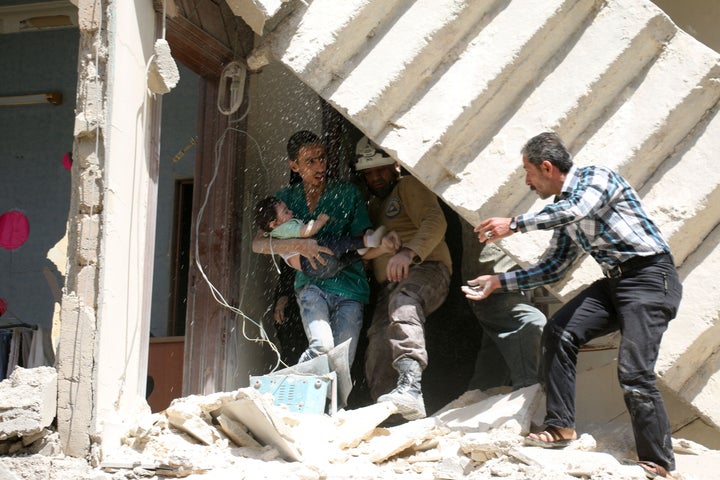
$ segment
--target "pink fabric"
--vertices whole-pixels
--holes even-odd
[[[29,234],[29,223],[27,217],[19,211],[10,211],[0,215],[0,247],[10,250],[16,249],[25,243]]]
[[[72,159],[71,152],[70,154],[69,152],[64,155],[62,159],[62,163],[65,169],[70,170],[72,166]]]
[[[0,298],[0,316],[4,315],[6,313],[7,309],[7,302],[2,298]]]

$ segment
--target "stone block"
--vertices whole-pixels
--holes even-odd
[[[437,417],[450,429],[465,432],[480,432],[492,429],[500,429],[519,434],[526,434],[529,430],[531,421],[542,396],[541,387],[537,384],[506,394],[496,395],[468,406],[446,411]]]
[[[386,429],[380,429],[379,433],[368,440],[369,460],[375,463],[381,463],[404,450],[420,445],[427,440],[439,435],[447,433],[448,429],[443,426],[441,421],[435,417],[427,417],[427,418],[411,421],[404,424]]]
[[[104,12],[96,2],[80,1],[78,4],[78,25],[81,31],[92,32],[97,30],[102,23],[102,16]]]
[[[100,219],[99,215],[83,215],[80,219],[79,239],[77,263],[84,266],[97,264],[98,259],[97,255],[100,231]],[[97,192],[97,185],[95,189]]]
[[[217,430],[213,427],[204,419],[203,419],[199,410],[185,403],[178,402],[174,402],[165,410],[169,423],[173,426],[189,434],[206,445],[211,445],[220,438]]]
[[[337,430],[334,441],[340,448],[348,448],[357,446],[361,441],[369,436],[377,426],[398,410],[391,402],[382,402],[350,411],[341,411],[336,415]]]
[[[55,418],[57,407],[57,371],[52,367],[40,367],[29,369],[17,367],[9,378],[0,382],[0,440],[37,434],[50,425]]]
[[[81,267],[77,275],[75,289],[75,293],[82,303],[89,305],[93,305],[98,294],[96,280],[97,280],[98,268],[96,265],[86,265]]]
[[[227,4],[236,16],[240,16],[251,28],[257,34],[261,36],[264,32],[265,23],[274,16],[279,10],[285,0],[226,0]]]
[[[92,214],[96,214],[100,212],[102,208],[102,199],[101,184],[102,180],[100,168],[92,164],[87,166],[80,171],[80,196],[79,200],[80,204],[79,208],[82,213]]]

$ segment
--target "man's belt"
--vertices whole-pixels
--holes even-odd
[[[671,254],[667,253],[662,253],[649,256],[635,256],[605,271],[605,276],[609,278],[618,278],[629,275],[645,267],[656,264],[665,263],[674,263]]]

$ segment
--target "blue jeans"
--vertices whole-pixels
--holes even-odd
[[[344,236],[340,237],[324,236],[320,236],[316,238],[318,245],[331,249],[333,251],[333,255],[322,253],[321,255],[326,264],[324,265],[316,261],[316,268],[313,268],[309,260],[305,256],[300,255],[300,262],[303,273],[310,277],[321,279],[325,279],[334,277],[344,268],[361,259],[361,255],[356,251],[364,246],[364,241],[362,236]]]
[[[531,304],[525,295],[519,292],[497,292],[480,301],[469,301],[470,305],[483,331],[481,347],[477,355],[474,373],[468,385],[468,389],[486,390],[494,387],[512,385],[514,390],[534,384],[539,381],[540,345],[543,328],[546,323],[546,316]]]
[[[296,293],[303,325],[309,344],[308,348],[300,357],[299,362],[306,361],[326,353],[336,346],[351,338],[348,361],[351,366],[356,352],[360,332],[363,321],[363,306],[361,302],[327,292],[311,283],[300,288]]]
[[[631,420],[639,459],[657,463],[670,471],[676,469],[671,441],[670,425],[662,397],[656,386],[654,369],[662,337],[669,323],[676,315],[682,294],[682,288],[677,271],[670,256],[666,255],[664,261],[643,267],[617,278],[605,278],[596,281],[560,309],[551,319],[543,333],[543,376],[547,402],[546,425],[564,428],[575,428],[575,414],[576,363],[580,345],[598,337],[620,329],[621,335],[618,356],[618,377]]]

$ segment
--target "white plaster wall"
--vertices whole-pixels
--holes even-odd
[[[143,133],[150,123],[146,119],[151,105],[144,106],[146,87],[146,64],[151,55],[154,41],[154,14],[151,1],[136,0],[110,3],[108,21],[108,53],[111,60],[107,80],[108,84],[105,117],[106,162],[104,168],[105,188],[99,281],[96,386],[96,428],[106,437],[114,435],[113,425],[120,424],[129,412],[146,408],[144,396],[149,328],[149,297],[151,289],[156,184],[150,180],[147,141]]]
[[[244,192],[244,216],[241,252],[242,257],[241,282],[244,288],[240,295],[240,306],[255,321],[264,325],[265,330],[270,339],[275,337],[271,309],[273,290],[278,277],[269,255],[256,254],[252,252],[251,243],[255,232],[252,222],[252,211],[254,203],[263,196],[273,193],[289,182],[289,171],[286,152],[287,139],[295,132],[302,129],[309,129],[320,135],[322,128],[320,104],[318,96],[278,63],[272,63],[261,71],[251,75],[249,83],[250,105],[248,115],[247,155]],[[260,356],[256,348],[246,348],[250,344],[237,331],[238,365],[246,365],[249,371],[258,374],[267,373],[278,360],[268,345],[264,346]],[[236,378],[239,386],[246,386],[249,381],[244,374]],[[258,335],[257,328],[247,324],[251,333]]]

